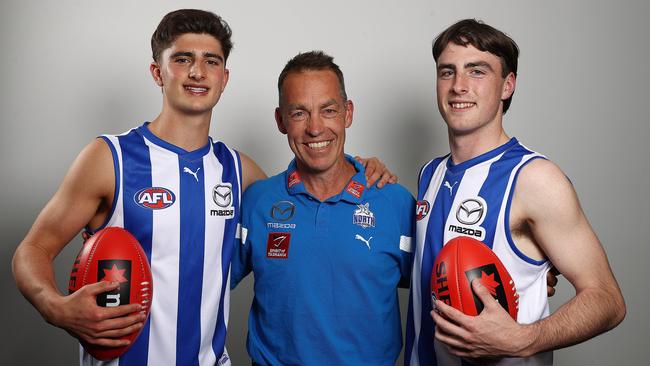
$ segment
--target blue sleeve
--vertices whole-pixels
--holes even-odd
[[[413,249],[415,241],[414,235],[415,231],[415,212],[416,202],[412,194],[405,188],[398,184],[393,184],[383,188],[391,202],[391,206],[394,207],[396,228],[399,232],[399,264],[401,279],[399,283],[399,287],[408,288],[410,281],[413,257]]]

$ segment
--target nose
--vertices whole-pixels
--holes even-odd
[[[452,85],[452,89],[455,94],[459,94],[460,95],[466,93],[468,90],[468,85],[467,80],[464,75],[461,74],[463,73],[458,73],[454,75],[454,80]]]
[[[199,62],[194,62],[190,68],[188,77],[192,79],[197,81],[203,79],[205,74],[205,69],[203,63]]]
[[[313,137],[320,135],[324,130],[324,122],[322,118],[319,113],[311,113],[306,125],[306,133]]]

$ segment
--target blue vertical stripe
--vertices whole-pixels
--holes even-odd
[[[180,203],[180,231],[178,301],[177,333],[176,337],[177,350],[176,365],[199,365],[198,357],[200,346],[201,327],[200,322],[205,238],[205,197],[203,160],[187,161],[181,156],[179,160],[180,192],[178,199]],[[185,166],[197,172],[197,180],[192,174],[182,173]]]
[[[232,190],[233,205],[235,212],[233,219],[227,219],[224,228],[221,257],[222,263],[222,286],[220,294],[219,309],[215,331],[212,342],[213,350],[219,360],[224,350],[226,333],[225,314],[230,309],[224,309],[224,303],[225,291],[229,291],[227,284],[227,280],[229,273],[231,257],[236,244],[235,239],[237,224],[240,223],[240,198],[241,166],[239,154],[236,154],[237,160],[233,161],[231,153],[227,147],[221,142],[214,143],[214,152],[216,156],[223,168],[222,173],[222,182],[231,182]]]
[[[137,205],[134,199],[135,194],[141,189],[152,185],[151,168],[149,150],[144,142],[143,137],[132,130],[128,135],[118,136],[122,153],[123,200],[124,220],[124,228],[136,237],[144,250],[149,261],[151,263],[153,212]],[[120,366],[140,366],[147,365],[150,324],[150,319],[148,319],[141,333],[132,346],[120,359]]]
[[[487,207],[487,215],[481,226],[485,229],[486,235],[483,241],[488,247],[492,248],[496,231],[496,225],[500,210],[504,200],[503,200],[510,176],[511,170],[522,160],[522,147],[519,145],[510,149],[503,154],[500,159],[491,164],[488,175],[478,194],[481,197],[485,200]]]

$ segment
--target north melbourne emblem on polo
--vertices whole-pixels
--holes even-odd
[[[373,227],[375,226],[375,220],[374,213],[370,211],[369,206],[369,202],[364,204],[358,205],[358,209],[354,211],[353,218],[353,223],[364,228]]]

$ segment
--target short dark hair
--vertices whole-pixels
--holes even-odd
[[[499,30],[493,27],[475,19],[464,19],[454,24],[437,36],[433,43],[432,50],[434,59],[437,63],[439,57],[450,42],[460,46],[472,45],[477,49],[482,51],[491,53],[500,58],[502,69],[502,77],[505,78],[511,71],[516,77],[517,71],[519,49],[514,40]],[[503,101],[503,114],[507,111],[511,103],[512,95],[509,98]]]
[[[166,14],[161,21],[152,36],[151,40],[152,56],[154,61],[158,62],[162,52],[170,46],[178,36],[189,33],[203,34],[207,34],[211,35],[219,41],[224,55],[224,63],[227,59],[233,46],[231,39],[232,32],[228,24],[219,16],[211,12],[197,9],[180,9]]]
[[[330,70],[334,72],[338,78],[340,89],[340,93],[344,101],[347,101],[347,95],[345,91],[345,87],[343,74],[338,65],[333,62],[333,57],[326,54],[322,51],[317,50],[304,53],[300,53],[287,62],[278,79],[278,87],[280,102],[282,97],[282,86],[284,81],[288,74],[293,73],[297,73],[305,71],[311,71]]]

